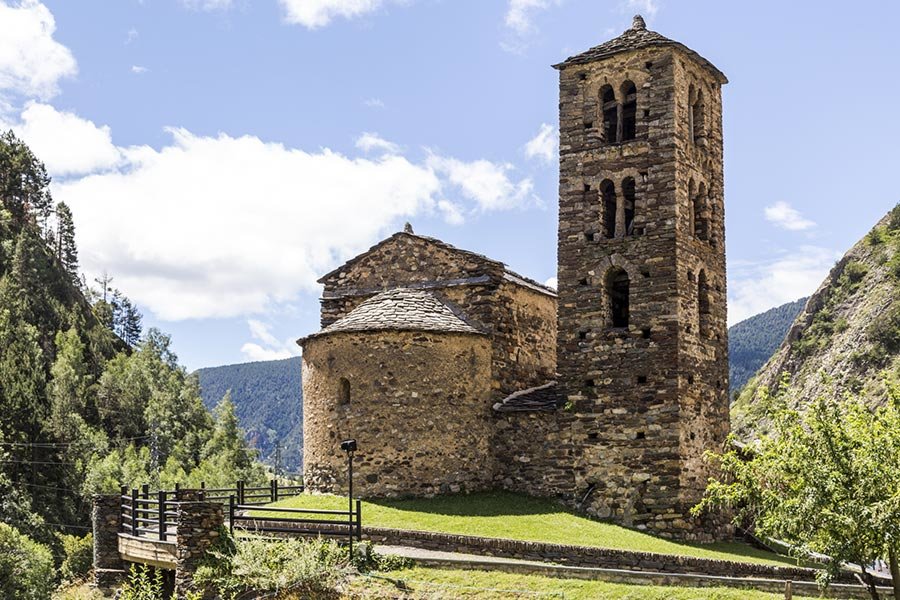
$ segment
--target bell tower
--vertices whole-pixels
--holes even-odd
[[[585,507],[599,516],[682,539],[708,537],[709,528],[699,527],[686,513],[701,498],[709,472],[702,454],[722,449],[729,427],[721,87],[728,81],[721,71],[688,47],[647,29],[643,19],[636,15],[632,27],[618,37],[557,64],[560,80],[560,159],[558,265],[558,366],[560,390],[573,417],[572,438],[575,455],[575,492],[586,495]]]

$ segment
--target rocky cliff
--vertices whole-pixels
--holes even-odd
[[[785,397],[791,406],[803,407],[819,395],[859,395],[875,404],[884,398],[886,379],[900,380],[900,203],[836,264],[820,287],[809,299],[790,329],[782,345],[743,390],[732,409],[732,429],[745,440],[766,429],[765,410],[770,400],[770,393],[783,387]]]

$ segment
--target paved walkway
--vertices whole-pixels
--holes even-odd
[[[430,550],[401,546],[376,545],[378,553],[409,558],[420,566],[456,569],[470,569],[539,575],[561,578],[598,580],[625,584],[701,587],[726,587],[757,590],[774,593],[784,593],[788,582],[775,579],[728,577],[693,574],[682,574],[570,566],[553,563]],[[832,584],[823,596],[829,598],[869,598],[868,592],[860,585]],[[818,597],[822,592],[814,582],[790,582],[793,594]],[[890,591],[886,588],[881,588],[886,594]]]

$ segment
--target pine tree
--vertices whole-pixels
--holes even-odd
[[[29,148],[10,131],[0,135],[0,201],[19,223],[25,222],[28,217],[33,217],[41,227],[46,225],[52,204],[49,188],[50,179],[42,162],[36,158]]]
[[[138,309],[128,298],[123,296],[122,302],[121,331],[120,337],[130,346],[135,347],[140,340],[142,332],[142,316]]]
[[[75,240],[75,228],[72,213],[68,206],[63,202],[59,202],[56,207],[57,222],[56,243],[56,255],[62,265],[71,278],[73,283],[78,285],[79,280],[78,257],[77,248]]]

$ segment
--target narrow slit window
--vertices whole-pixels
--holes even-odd
[[[707,277],[705,271],[701,271],[698,277],[698,298],[699,320],[699,330],[701,335],[706,333],[708,329],[708,324],[710,312],[709,287]]]
[[[629,326],[630,292],[630,283],[628,275],[623,269],[614,269],[608,274],[606,284],[609,305],[610,323],[613,328],[625,328]]]
[[[349,380],[345,378],[340,378],[339,382],[338,399],[340,405],[349,405],[351,400],[351,388]]]
[[[611,86],[607,85],[601,89],[600,95],[601,109],[603,124],[603,140],[607,143],[615,143],[617,139],[618,115],[618,105],[616,101],[614,89]]]

